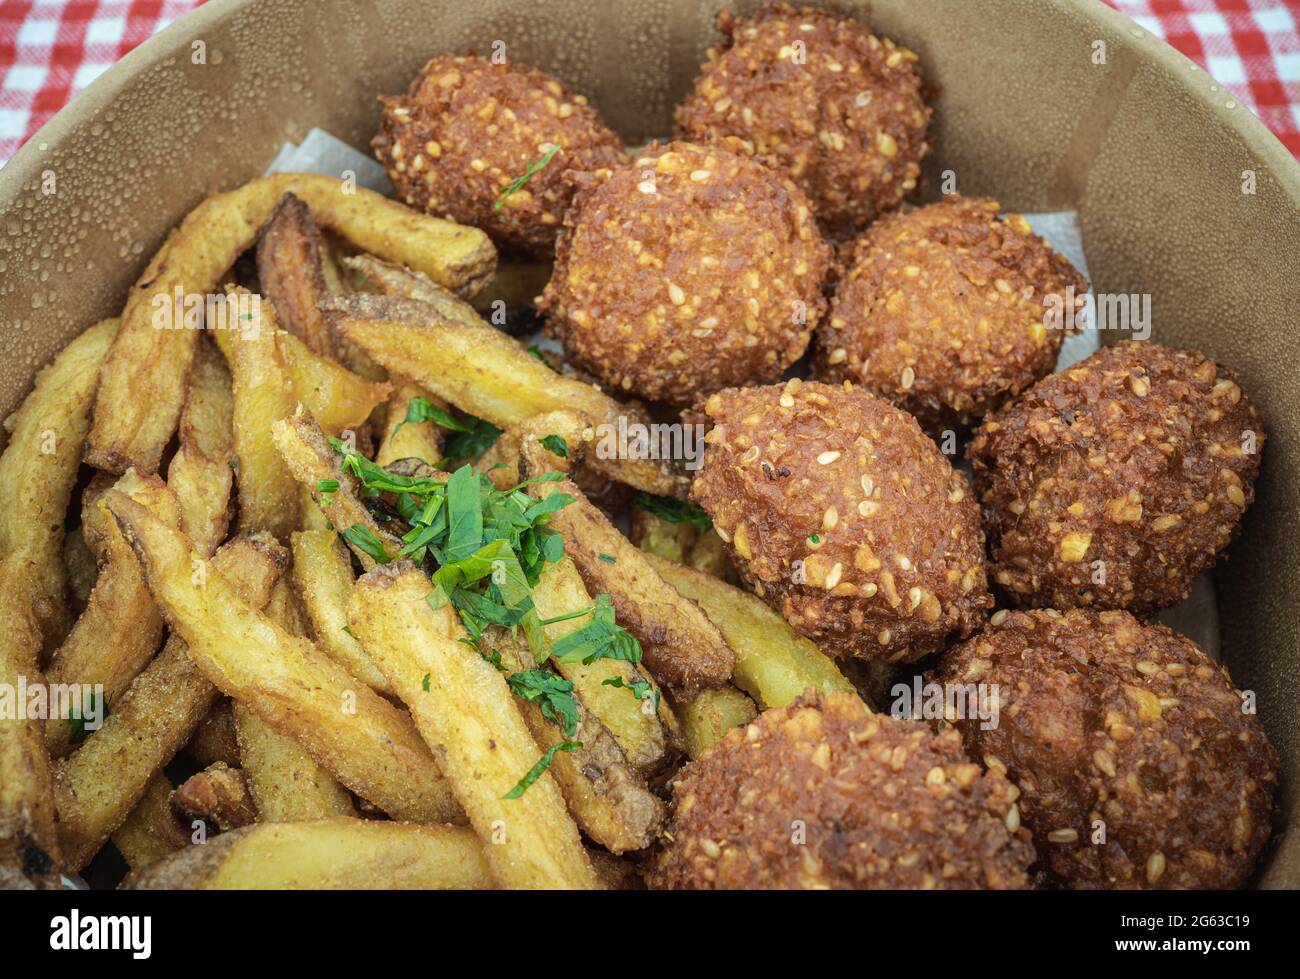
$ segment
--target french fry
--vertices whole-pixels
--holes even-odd
[[[328,294],[321,261],[320,232],[306,204],[290,192],[280,199],[262,232],[256,251],[259,284],[263,295],[271,301],[284,328],[304,342],[313,352],[328,357],[335,357],[336,347],[332,331],[316,307],[317,303]]]
[[[340,469],[341,456],[331,448],[310,414],[299,412],[276,423],[272,428],[272,439],[290,473],[308,489],[333,526],[343,533],[358,525],[363,527],[383,545],[389,558],[396,555],[401,546],[400,541],[378,524],[352,490],[353,478]],[[376,565],[375,558],[364,550],[354,546],[353,550],[367,571]],[[338,489],[322,491],[321,484],[338,484]]]
[[[557,492],[571,494],[575,501],[551,514],[550,525],[564,536],[566,552],[570,555],[591,594],[608,593],[612,598],[618,622],[641,642],[645,666],[658,680],[681,692],[690,693],[726,682],[732,674],[736,658],[716,627],[693,601],[685,598],[659,577],[645,555],[615,528],[570,479],[558,482],[535,483],[527,491],[539,500]]]
[[[487,842],[486,855],[494,878],[503,886],[523,888],[595,888],[600,885],[552,775],[544,771],[518,798],[506,798],[542,755],[499,672],[459,640],[465,634],[450,605],[436,611],[424,600],[433,588],[428,577],[408,562],[378,567],[358,580],[349,609],[350,628],[410,709],[425,740],[438,752],[445,774],[481,840]]]
[[[173,632],[161,652],[137,678],[104,721],[73,754],[55,764],[54,778],[60,837],[69,866],[79,871],[126,819],[154,777],[188,741],[217,700],[217,691],[193,662],[184,639]],[[227,577],[233,590],[252,606],[264,605],[287,562],[286,552],[269,538],[255,539],[240,537],[223,546],[213,558],[207,573]]]
[[[231,377],[223,359],[210,342],[202,341],[198,347],[178,431],[179,445],[168,469],[167,481],[180,506],[182,528],[202,557],[209,557],[225,538],[229,524],[229,506],[233,475],[230,465],[233,458],[233,402]]]
[[[66,573],[63,564],[63,526],[80,462],[81,445],[89,428],[87,415],[101,365],[117,328],[116,321],[106,321],[85,331],[39,374],[33,391],[5,423],[10,443],[0,459],[0,682],[13,691],[21,685],[44,683],[37,666],[43,648],[62,639],[60,623],[65,611]],[[48,756],[42,721],[21,716],[0,721],[0,888],[57,886],[60,858]]]
[[[639,768],[651,768],[663,758],[666,748],[665,724],[675,725],[675,719],[665,702],[659,700],[657,714],[654,707],[657,690],[652,679],[635,664],[607,657],[585,665],[580,661],[555,663],[557,670],[571,682],[586,706],[610,732],[630,763]],[[559,562],[547,565],[533,591],[534,603],[543,621],[594,607],[593,601],[571,559],[567,557]],[[590,623],[591,616],[552,623],[544,627],[549,641],[554,642]],[[650,683],[650,708],[631,693],[632,683],[642,681]]]
[[[446,408],[437,398],[431,398],[418,384],[399,379],[388,402],[386,427],[374,460],[377,464],[385,467],[403,458],[417,458],[431,465],[440,461],[443,429],[432,421],[406,421],[412,399],[423,396],[439,407]]]
[[[611,433],[630,423],[645,422],[639,412],[612,399],[595,386],[557,373],[530,354],[516,341],[485,323],[454,319],[429,304],[406,298],[361,295],[332,297],[321,306],[339,334],[354,343],[387,369],[406,375],[443,400],[504,429],[550,411],[569,411],[584,417],[590,426],[611,426]],[[603,458],[612,453],[592,452],[587,465],[602,474],[653,494],[685,496],[690,480],[656,460]]]
[[[129,889],[274,889],[480,889],[493,887],[483,847],[470,828],[431,826],[343,818],[300,823],[265,823],[222,834],[202,846],[185,849],[129,877],[123,885]]]
[[[74,611],[79,615],[85,609],[98,577],[98,567],[94,557],[85,541],[84,535],[79,532],[65,533],[63,545],[63,561],[68,583],[68,591],[73,604]]]
[[[193,556],[187,541],[125,495],[110,491],[106,501],[145,569],[147,581],[171,628],[186,641],[190,656],[209,680],[278,731],[296,739],[345,786],[397,819],[426,822],[449,822],[459,818],[459,808],[410,717],[345,672],[307,640],[289,634],[241,598],[219,574],[209,573],[201,584],[195,581],[191,571]]]
[[[646,558],[659,575],[684,597],[695,602],[718,628],[735,654],[734,684],[752,697],[765,709],[786,706],[811,687],[823,692],[854,691],[854,687],[831,659],[809,640],[798,635],[783,618],[755,596],[727,584],[712,576],[647,553]]]
[[[259,819],[264,822],[285,822],[357,815],[347,791],[293,739],[274,730],[250,710],[235,702],[233,710],[238,739],[240,763]],[[305,636],[305,624],[289,579],[283,577],[276,585],[266,611],[267,617],[294,636]]]
[[[251,245],[285,192],[303,199],[319,225],[337,232],[363,249],[422,271],[449,288],[471,293],[490,277],[496,261],[495,250],[483,232],[419,213],[374,193],[327,176],[307,174],[277,174],[252,181],[232,191],[209,198],[191,211],[152,259],[128,299],[122,318],[123,326],[105,363],[96,399],[86,462],[119,475],[132,466],[144,473],[156,473],[164,449],[173,434],[180,413],[198,334],[185,320],[187,299],[211,294],[240,253]]]
[[[132,870],[140,870],[190,844],[190,837],[172,807],[171,798],[173,788],[166,775],[159,773],[151,779],[143,795],[124,823],[111,837],[114,845]]]
[[[299,503],[298,489],[292,476],[285,468],[268,435],[273,424],[294,413],[298,403],[289,371],[275,342],[275,315],[263,310],[263,329],[232,334],[231,368],[233,381],[233,443],[237,466],[239,525],[241,532],[266,531],[283,542],[297,526]]]
[[[410,299],[431,305],[444,317],[471,327],[484,324],[482,319],[472,305],[417,271],[379,259],[372,255],[361,254],[343,260],[345,267],[362,275],[384,295]]]
[[[537,744],[548,745],[567,740],[580,743],[578,750],[556,752],[548,769],[557,784],[572,815],[586,836],[615,854],[645,849],[653,843],[665,817],[663,804],[649,791],[642,776],[631,766],[610,731],[586,708],[576,687],[572,693],[578,724],[571,738],[561,725],[545,717],[539,704],[517,697],[516,703]],[[501,655],[503,664],[514,673],[537,668],[522,637],[494,628],[484,642]],[[629,690],[623,695],[635,699]]]
[[[213,824],[221,832],[246,826],[256,821],[256,811],[244,772],[219,762],[202,771],[193,775],[173,792],[172,805],[192,820],[205,824]]]
[[[204,717],[185,747],[185,755],[202,767],[206,767],[220,760],[233,767],[239,767],[241,763],[238,740],[234,719],[232,702],[222,696]]]
[[[701,532],[692,524],[684,521],[676,523],[669,522],[638,506],[631,509],[630,540],[643,551],[657,555],[678,564],[686,564]]]
[[[162,640],[163,620],[144,581],[140,567],[129,545],[115,528],[106,532],[108,556],[86,609],[52,658],[46,674],[51,689],[102,687],[103,702],[99,705],[109,709],[156,653]],[[132,469],[118,481],[115,488],[148,506],[171,527],[180,529],[182,512],[174,495],[158,477],[140,477]],[[44,729],[51,757],[62,757],[71,747],[73,730],[67,710],[53,710],[53,705]],[[83,702],[60,704],[80,715]]]
[[[347,607],[354,582],[354,576],[347,550],[333,530],[315,530],[293,533],[291,540],[293,557],[292,574],[294,585],[310,625],[310,632],[319,648],[359,680],[380,693],[393,694],[392,687],[348,630]]]
[[[678,706],[679,720],[683,730],[686,750],[691,761],[699,758],[731,729],[747,724],[757,716],[758,711],[753,701],[741,691],[730,685],[704,691]]]

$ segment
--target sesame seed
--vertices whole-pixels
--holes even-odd
[[[1166,868],[1166,859],[1161,852],[1157,851],[1149,856],[1146,866],[1146,875],[1148,883],[1153,884],[1157,883],[1162,876]]]
[[[817,458],[817,462],[822,465],[828,465],[840,458],[841,452],[832,450],[821,453]]]
[[[690,180],[697,183],[701,183],[707,181],[711,175],[711,171],[704,169],[696,169],[690,173]]]
[[[1018,831],[1020,824],[1020,818],[1018,806],[1013,804],[1008,811],[1004,821],[1008,832],[1013,834]]]
[[[642,181],[637,184],[637,190],[643,194],[652,195],[657,193],[655,181],[651,178]]]
[[[833,529],[838,523],[838,513],[835,507],[831,506],[824,513],[822,524],[824,529],[829,530]]]
[[[1077,841],[1078,837],[1078,831],[1072,828],[1062,828],[1051,831],[1047,834],[1047,838],[1050,842],[1057,843],[1073,843]]]
[[[900,382],[902,388],[909,389],[913,386],[915,379],[915,372],[913,367],[907,365],[901,373]]]
[[[879,505],[876,501],[868,500],[863,500],[858,503],[857,508],[859,514],[863,517],[872,517],[879,509]]]
[[[913,566],[909,558],[906,555],[900,554],[896,556],[896,563],[899,568],[904,571],[910,571]]]
[[[668,293],[670,299],[674,305],[682,305],[685,301],[685,294],[681,287],[674,283],[669,282],[667,289]]]
[[[789,393],[783,393],[778,400],[781,407],[788,408],[793,407],[795,400]]]
[[[826,590],[830,590],[840,583],[843,570],[842,564],[837,562],[831,569],[825,580],[825,586]]]
[[[994,626],[999,626],[1005,621],[1009,614],[1008,610],[1003,609],[995,612],[990,618],[990,624]]]

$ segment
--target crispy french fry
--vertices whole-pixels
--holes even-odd
[[[290,737],[278,733],[247,708],[235,702],[233,706],[242,770],[261,822],[285,822],[357,815],[350,796],[306,750]],[[306,636],[305,623],[289,580],[283,577],[276,585],[266,611],[271,620],[295,636]]]
[[[359,680],[379,692],[389,694],[393,692],[391,686],[348,630],[347,607],[355,580],[347,550],[333,530],[313,530],[294,533],[291,539],[293,558],[292,574],[294,585],[310,625],[310,632],[319,648]]]
[[[307,640],[289,634],[242,599],[220,574],[209,573],[203,583],[196,583],[190,570],[193,558],[188,542],[123,494],[109,492],[106,502],[145,567],[147,581],[171,628],[186,641],[190,656],[209,680],[278,731],[297,740],[345,786],[398,819],[441,823],[459,818],[459,809],[429,750],[420,739],[411,718],[345,672]]]
[[[143,795],[124,823],[111,837],[114,845],[132,870],[140,870],[190,844],[190,835],[182,825],[171,804],[172,786],[165,774],[159,773],[151,779]]]
[[[298,412],[272,426],[272,438],[290,474],[306,487],[334,527],[344,534],[353,527],[362,526],[383,545],[389,558],[395,556],[400,548],[400,541],[377,523],[353,491],[353,478],[340,469],[340,455],[331,449],[323,434],[310,415]],[[367,571],[375,566],[375,558],[365,550],[354,546],[353,550]],[[337,489],[322,491],[321,484],[339,484]]]
[[[717,686],[730,679],[736,658],[716,627],[693,601],[686,599],[658,576],[645,555],[615,528],[570,479],[559,482],[537,483],[527,488],[538,500],[558,492],[573,495],[574,501],[551,515],[550,525],[564,536],[566,552],[571,556],[591,594],[610,593],[619,623],[641,641],[646,668],[660,681],[681,692],[692,693],[704,687]]]
[[[98,567],[95,559],[86,543],[83,533],[75,532],[65,533],[63,545],[63,561],[67,577],[69,594],[73,604],[74,611],[79,615],[84,611],[98,577]]]
[[[198,347],[178,431],[179,445],[168,469],[168,484],[180,506],[182,528],[202,557],[209,557],[226,536],[229,524],[229,506],[233,475],[230,464],[233,458],[233,410],[232,379],[223,359],[211,343],[203,340]]]
[[[419,269],[448,287],[471,293],[490,277],[497,257],[488,237],[480,231],[421,214],[371,192],[323,175],[277,174],[252,181],[232,191],[209,198],[192,210],[152,259],[130,296],[123,314],[123,326],[105,364],[96,402],[86,462],[119,474],[132,465],[145,474],[156,472],[164,449],[177,425],[198,333],[185,322],[185,299],[211,293],[239,254],[249,247],[283,195],[292,192],[307,204],[318,224],[337,232],[365,250]]]
[[[482,845],[470,828],[418,825],[344,818],[296,823],[266,823],[222,834],[200,847],[191,847],[129,877],[124,886],[130,889],[480,889],[493,887]]]
[[[88,429],[87,414],[101,365],[118,325],[108,320],[84,332],[38,375],[34,390],[5,424],[10,444],[0,459],[0,682],[10,689],[44,683],[37,666],[42,648],[60,642],[66,580],[62,549],[64,518],[76,478],[82,443]],[[57,886],[60,859],[48,757],[41,720],[13,718],[0,721],[0,888]]]
[[[412,382],[401,379],[396,385],[387,405],[387,424],[374,461],[382,467],[405,458],[417,458],[431,466],[441,460],[442,428],[432,421],[407,421],[408,410],[414,397],[424,397],[439,407],[446,408],[437,398],[431,398],[423,388]]]
[[[700,536],[698,528],[688,522],[671,523],[640,507],[634,506],[631,511],[630,540],[643,551],[662,557],[678,564],[685,564]]]
[[[192,776],[176,789],[172,796],[172,804],[189,818],[205,824],[213,824],[221,832],[246,826],[256,821],[256,811],[246,778],[241,770],[219,762]]]
[[[328,357],[335,357],[336,347],[332,331],[316,307],[317,303],[328,294],[321,261],[320,232],[306,204],[292,193],[286,193],[280,200],[263,230],[257,248],[258,277],[263,295],[273,303],[284,329],[301,339],[313,352]]]
[[[631,764],[639,768],[651,768],[663,758],[666,747],[665,723],[675,725],[675,719],[664,701],[660,698],[656,714],[654,681],[636,665],[625,661],[606,658],[586,664],[579,661],[554,664],[559,672],[571,682],[587,707],[611,733]],[[546,566],[532,594],[541,619],[551,619],[593,607],[593,601],[571,559],[567,558]],[[589,616],[545,625],[548,640],[554,642],[589,623]],[[649,704],[636,698],[630,688],[635,681],[651,683]]]
[[[206,714],[185,747],[185,754],[200,766],[205,768],[220,760],[233,767],[239,767],[241,763],[238,740],[234,719],[232,702],[222,696]]]
[[[630,764],[608,729],[586,708],[576,687],[572,693],[577,715],[577,727],[571,738],[560,725],[544,716],[540,705],[518,697],[516,703],[537,744],[544,746],[567,740],[579,742],[581,748],[556,753],[549,768],[576,822],[588,837],[615,854],[645,849],[653,843],[665,817],[663,804],[649,791],[643,778]],[[490,646],[502,656],[502,663],[514,673],[536,669],[526,642],[502,629],[490,630]],[[626,697],[633,697],[630,691],[623,691]]]
[[[691,567],[733,585],[738,579],[737,572],[728,555],[724,543],[716,532],[711,529],[700,533],[684,562]]]
[[[784,619],[755,596],[727,584],[712,576],[647,553],[647,559],[661,577],[686,598],[695,602],[718,628],[735,654],[734,684],[755,699],[764,709],[786,706],[811,687],[823,692],[850,691],[855,689],[831,659],[809,640],[796,634]]]
[[[297,526],[299,499],[297,486],[268,437],[273,424],[293,413],[298,405],[290,374],[276,344],[274,314],[263,311],[263,329],[232,334],[231,366],[233,382],[233,442],[237,466],[239,525],[241,532],[266,531],[283,542]]]
[[[699,758],[731,729],[747,724],[757,716],[758,711],[753,701],[741,691],[730,685],[704,691],[678,706],[679,720],[682,726],[687,754],[693,760]]]
[[[505,429],[544,412],[569,411],[582,416],[592,426],[613,426],[607,430],[616,433],[621,425],[645,422],[639,412],[612,399],[594,386],[557,373],[531,355],[516,341],[484,323],[455,319],[427,303],[403,298],[359,295],[332,297],[322,307],[340,335],[354,343],[391,371],[403,373],[443,400]],[[603,474],[653,494],[684,496],[690,481],[656,460],[604,458],[612,453],[592,452],[587,465]]]
[[[165,766],[186,743],[217,700],[217,690],[194,664],[184,640],[173,632],[161,652],[137,678],[104,721],[71,756],[56,763],[54,777],[60,836],[69,866],[79,871],[123,822],[144,793],[151,778]],[[207,573],[228,578],[232,589],[253,606],[263,606],[288,561],[284,550],[267,537],[259,540],[240,537],[227,544],[215,554]],[[184,571],[186,581],[194,571]]]
[[[349,622],[355,635],[410,708],[423,737],[438,751],[445,773],[481,840],[488,841],[487,858],[495,879],[504,886],[523,888],[595,888],[600,885],[552,776],[545,772],[517,798],[505,798],[542,755],[522,717],[500,672],[458,640],[465,634],[449,605],[435,612],[425,600],[432,588],[429,578],[408,562],[378,567],[358,580],[349,609]]]
[[[163,620],[146,585],[138,563],[129,545],[114,528],[106,532],[108,559],[101,572],[85,612],[79,617],[64,643],[57,649],[46,672],[51,689],[102,688],[103,707],[111,707],[159,649],[163,632]],[[172,528],[181,528],[180,506],[171,490],[158,477],[140,476],[130,469],[116,484],[117,489],[148,506]],[[78,697],[75,703],[62,703],[59,711],[52,708],[45,727],[47,743],[52,757],[62,757],[72,746],[73,727],[69,722],[72,710],[79,716],[83,705]]]

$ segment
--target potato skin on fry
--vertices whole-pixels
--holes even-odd
[[[680,772],[674,784],[674,814],[665,845],[648,869],[650,887],[674,889],[798,889],[1024,888],[1034,851],[1027,839],[1011,835],[1005,823],[1018,791],[999,771],[984,773],[964,755],[959,734],[951,728],[937,734],[924,723],[871,714],[853,693],[811,694],[784,708],[772,708],[746,727],[737,729]]]
[[[282,327],[298,337],[315,353],[332,358],[336,350],[333,333],[315,305],[328,294],[321,264],[320,232],[306,204],[292,193],[287,193],[277,205],[262,232],[256,251],[259,284],[263,295],[273,303]]]
[[[430,214],[445,215],[488,232],[496,241],[539,255],[549,254],[574,191],[566,171],[595,171],[616,166],[625,159],[621,139],[607,127],[585,97],[571,92],[558,80],[534,68],[516,64],[500,64],[472,55],[439,55],[425,65],[404,96],[385,98],[382,125],[371,144],[402,201]],[[537,170],[523,187],[503,198],[503,189],[524,174],[554,146],[561,147],[548,164]]]
[[[715,425],[706,437],[705,463],[694,481],[693,498],[709,513],[745,580],[799,632],[833,655],[910,662],[941,649],[950,634],[970,635],[993,600],[987,592],[979,511],[964,475],[955,471],[910,415],[861,391],[795,380],[784,385],[730,390],[710,396],[704,408]]]

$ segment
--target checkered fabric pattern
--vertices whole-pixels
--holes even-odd
[[[99,74],[141,42],[203,0],[0,0],[0,162],[6,160],[50,117]],[[1292,153],[1300,157],[1300,0],[1105,0],[1192,58],[1276,133]]]

